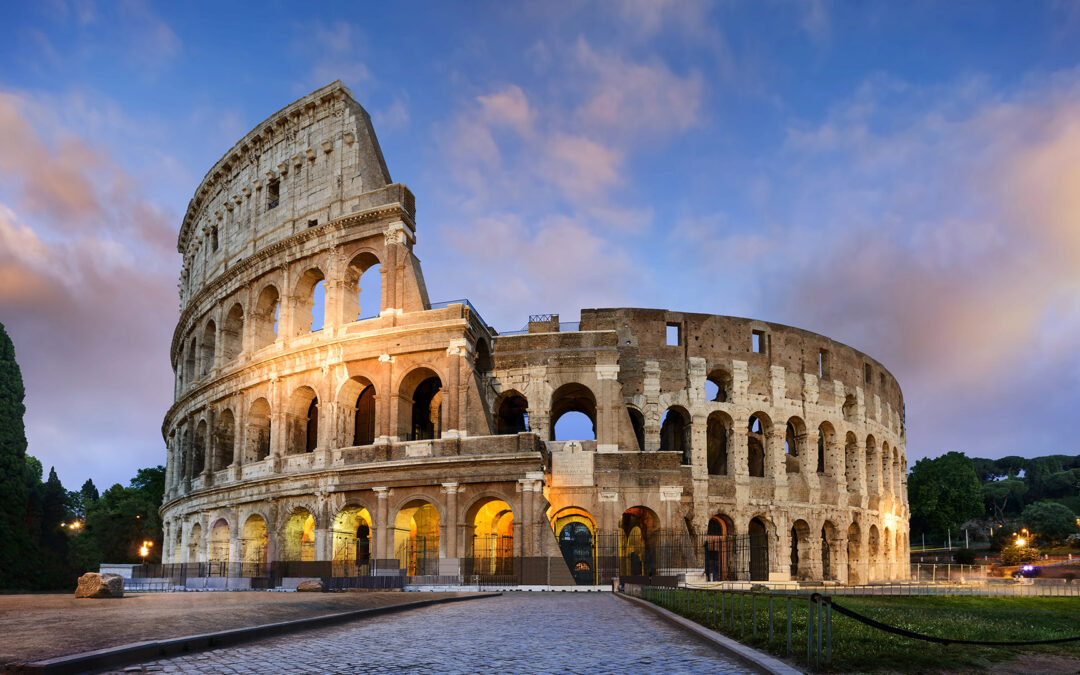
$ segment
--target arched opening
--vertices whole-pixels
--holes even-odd
[[[640,410],[628,406],[627,408],[638,452],[644,451],[645,441],[645,428],[644,417]]]
[[[500,435],[521,433],[529,430],[528,419],[528,404],[526,399],[516,392],[509,392],[501,398],[496,415],[496,434]]]
[[[707,447],[707,469],[709,475],[728,475],[728,441],[729,431],[732,427],[730,417],[721,412],[712,412],[707,419],[706,443]]]
[[[659,519],[653,511],[643,506],[636,506],[628,509],[621,515],[619,529],[620,559],[620,575],[625,576],[655,575],[657,567],[656,552]]]
[[[203,472],[206,467],[206,453],[207,437],[208,429],[207,424],[204,420],[199,422],[193,441],[192,475],[194,476]]]
[[[885,527],[883,531],[881,561],[881,575],[883,579],[891,579],[892,573],[892,534],[889,527]]]
[[[341,447],[371,445],[375,440],[377,434],[376,425],[376,389],[368,378],[362,375],[353,375],[340,386],[336,398],[339,424],[338,437],[328,440],[328,445],[336,445]]]
[[[441,405],[442,399],[441,380],[436,376],[426,378],[420,382],[412,393],[410,440],[429,440],[441,437],[442,417]]]
[[[286,428],[288,440],[288,454],[301,454],[313,451],[318,443],[318,418],[319,408],[317,394],[311,387],[303,386],[294,391],[290,398],[286,419]]]
[[[187,562],[192,564],[198,563],[202,544],[202,536],[201,525],[195,522],[190,531],[187,550]]]
[[[228,313],[222,329],[222,338],[223,362],[231,362],[239,357],[243,349],[243,336],[244,314],[242,306],[236,302]]]
[[[216,338],[216,323],[212,320],[205,325],[203,333],[201,353],[200,376],[205,376],[214,368],[214,362]]]
[[[354,418],[354,428],[353,445],[357,446],[374,444],[375,435],[375,389],[374,385],[368,385],[361,392],[356,400]]]
[[[345,293],[342,322],[349,323],[364,319],[379,317],[382,304],[381,291],[382,279],[381,266],[377,257],[372,252],[362,252],[354,257],[345,271]]]
[[[292,511],[286,521],[282,538],[281,560],[309,562],[316,560],[315,541],[315,532],[316,524],[313,516],[306,508],[298,507]]]
[[[891,495],[893,491],[892,480],[892,452],[888,443],[883,441],[881,446],[880,461],[880,494],[885,495]]]
[[[792,417],[787,421],[785,432],[785,467],[787,473],[800,473],[800,456],[805,452],[806,434],[805,424],[799,417]]]
[[[253,344],[252,349],[257,350],[272,344],[278,337],[278,325],[280,298],[279,291],[272,285],[266,287],[261,291],[251,316]]]
[[[749,522],[748,535],[750,580],[768,580],[769,574],[769,542],[768,531],[764,522],[760,517],[755,517]]]
[[[562,556],[577,585],[592,585],[597,583],[597,566],[595,540],[595,521],[587,511],[573,506],[559,511],[552,520],[553,530],[557,538]]]
[[[368,509],[357,506],[347,506],[338,513],[333,522],[333,538],[332,561],[335,576],[361,576],[368,575],[371,557],[372,522]]]
[[[596,404],[595,397],[589,388],[577,383],[569,383],[558,388],[552,395],[551,414],[551,440],[596,440]]]
[[[861,536],[860,529],[857,523],[852,522],[848,528],[847,537],[847,553],[848,561],[847,565],[848,569],[847,580],[847,584],[858,584],[863,582],[864,578],[860,573],[860,565],[861,559],[860,552]]]
[[[251,515],[246,519],[241,536],[241,555],[242,569],[241,576],[249,577],[262,576],[263,568],[267,562],[268,534],[266,521],[261,515]]]
[[[248,446],[246,450],[245,462],[261,461],[269,456],[271,435],[271,417],[269,404],[265,398],[258,398],[253,403],[248,413],[247,426],[247,434]]]
[[[487,340],[480,339],[476,341],[474,367],[476,372],[482,376],[490,374],[494,367],[493,359],[491,353]]]
[[[296,299],[296,316],[294,320],[295,334],[300,335],[321,330],[325,323],[325,278],[321,270],[312,267],[303,273],[297,283],[294,295]]]
[[[218,519],[211,528],[209,547],[209,561],[211,565],[210,576],[228,576],[230,537],[230,529],[228,523],[223,519]]]
[[[837,527],[830,521],[825,521],[821,530],[820,536],[822,580],[833,580],[836,576],[833,566],[832,543],[837,539]]]
[[[705,386],[706,390],[706,399],[710,401],[721,402],[727,402],[731,400],[732,392],[732,376],[726,369],[718,368],[710,372],[707,378]]]
[[[869,529],[868,542],[868,566],[867,581],[877,580],[880,576],[879,564],[880,562],[880,544],[879,531],[876,524],[871,524]]]
[[[235,419],[231,409],[225,409],[218,415],[215,447],[214,470],[219,471],[225,469],[232,463],[235,449]]]
[[[198,373],[197,363],[198,361],[198,347],[196,338],[193,337],[189,342],[187,351],[185,355],[184,370],[184,380],[189,386],[197,379]]]
[[[835,433],[832,426],[828,422],[824,422],[819,425],[818,432],[818,441],[817,472],[821,473],[827,471],[836,478],[836,473],[835,468],[830,466],[827,469],[827,450],[831,449],[835,443]],[[828,461],[832,462],[831,457]]]
[[[685,409],[679,406],[674,406],[666,410],[662,419],[660,437],[660,450],[679,452],[681,457],[681,463],[688,466],[692,461],[690,445],[689,416]]]
[[[856,435],[849,431],[845,437],[845,468],[848,485],[855,486],[860,482],[858,459],[858,443]]]
[[[440,517],[437,509],[431,503],[420,500],[414,500],[409,502],[399,510],[395,518],[394,541],[395,555],[408,576],[429,575],[438,575],[440,527]]]
[[[735,579],[736,575],[735,557],[736,551],[735,546],[734,525],[730,518],[725,515],[718,514],[710,518],[707,527],[704,549],[704,562],[706,581],[719,581]]]
[[[471,546],[472,573],[482,575],[513,575],[513,557],[514,553],[513,530],[514,515],[511,508],[506,501],[495,499],[485,499],[472,506],[467,519],[473,530]]]
[[[748,457],[748,465],[747,469],[750,476],[765,477],[765,450],[767,439],[767,435],[770,429],[770,421],[763,413],[755,413],[749,418],[747,438]]]
[[[876,440],[872,435],[868,435],[865,444],[865,459],[864,463],[867,483],[866,487],[867,491],[870,495],[879,495],[881,491],[880,476],[880,459],[878,455]]]
[[[809,556],[810,530],[809,525],[802,519],[794,521],[790,534],[790,573],[792,579],[801,580],[809,580],[812,576],[809,567]]]

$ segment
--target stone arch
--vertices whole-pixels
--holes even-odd
[[[835,464],[835,453],[834,448],[836,441],[836,433],[832,424],[827,421],[823,421],[818,428],[818,432],[817,451],[818,455],[817,460],[818,471],[823,472],[835,478],[838,477],[839,473]]]
[[[242,576],[259,576],[261,572],[261,567],[268,562],[268,530],[266,518],[259,514],[251,514],[246,518],[241,534],[241,544],[240,551],[242,567]]]
[[[184,382],[188,387],[198,379],[198,346],[197,339],[193,335],[189,341],[184,360]]]
[[[344,382],[338,390],[337,401],[339,408],[343,413],[339,418],[342,437],[337,439],[339,447],[373,445],[377,434],[377,391],[371,379],[359,374],[352,376]]]
[[[654,575],[658,566],[657,553],[660,521],[655,512],[647,507],[639,505],[626,509],[621,516],[619,524],[619,540],[620,574],[625,576]]]
[[[187,551],[186,562],[191,564],[198,563],[200,558],[202,545],[202,527],[200,523],[196,522],[190,527]]]
[[[440,532],[442,520],[438,506],[427,498],[415,495],[397,509],[394,521],[394,552],[402,567],[409,576],[438,574],[438,566],[441,539]]]
[[[835,580],[838,576],[836,566],[836,553],[834,549],[839,537],[839,531],[835,524],[830,520],[827,519],[823,522],[820,534],[821,539],[820,544],[821,579],[826,580]]]
[[[785,429],[785,467],[787,473],[799,473],[801,469],[800,458],[804,456],[807,451],[806,444],[807,432],[805,422],[799,416],[793,416],[788,419]]]
[[[747,429],[747,471],[750,476],[757,477],[765,477],[765,472],[768,440],[772,429],[772,422],[768,415],[762,412],[754,412],[749,418]]]
[[[243,351],[244,323],[244,311],[242,305],[238,302],[233,304],[226,316],[221,332],[222,336],[222,358],[224,362],[231,362],[237,359]]]
[[[230,408],[226,408],[219,413],[216,425],[214,449],[215,447],[213,470],[218,471],[225,469],[232,463],[234,457],[236,438],[236,421],[233,412]]]
[[[736,534],[734,520],[724,513],[717,513],[710,518],[707,525],[704,549],[704,559],[706,580],[713,581],[733,580],[737,578],[737,561]]]
[[[634,436],[634,441],[638,452],[644,451],[645,447],[645,422],[643,413],[637,408],[627,404],[626,408]]]
[[[326,315],[325,296],[326,278],[322,270],[316,266],[310,266],[299,277],[294,288],[295,310],[296,314],[293,319],[294,335],[301,335],[321,330],[325,323]],[[322,316],[317,316],[314,310],[317,304],[317,293],[321,285],[322,292],[323,308]]]
[[[274,343],[279,333],[280,294],[276,286],[272,284],[268,284],[261,289],[257,299],[256,304],[250,318],[252,326],[252,351],[258,350]]]
[[[442,420],[443,380],[435,370],[427,366],[421,365],[410,370],[401,380],[398,388],[400,405],[399,412],[399,436],[407,440],[430,440],[440,438],[442,433]]]
[[[853,521],[848,527],[847,536],[848,576],[847,584],[854,584],[864,583],[866,579],[865,575],[864,564],[861,553],[861,531],[857,522]]]
[[[887,580],[892,578],[893,556],[892,545],[893,547],[892,534],[891,530],[888,526],[884,526],[881,542],[881,576]]]
[[[707,418],[706,442],[707,470],[709,475],[727,475],[729,471],[729,437],[734,425],[730,416],[720,411],[713,411]]]
[[[550,440],[594,440],[596,436],[596,399],[591,389],[580,383],[573,382],[564,384],[554,391],[551,398],[550,415]],[[560,419],[568,413],[579,413],[588,418],[592,425],[592,439],[556,439],[556,427]]]
[[[709,373],[706,379],[706,399],[710,401],[719,402],[727,402],[731,401],[733,394],[733,379],[729,370],[724,367],[715,367]]]
[[[810,580],[813,576],[810,556],[811,542],[811,529],[806,521],[801,519],[796,519],[792,524],[790,535],[790,574],[793,579],[802,580]]]
[[[751,580],[768,580],[770,572],[770,529],[768,519],[759,515],[750,519],[747,530],[747,537],[749,549],[749,575]]]
[[[496,403],[495,433],[499,435],[521,433],[529,430],[528,413],[528,401],[522,394],[515,390],[508,390],[499,396]]]
[[[871,434],[866,437],[865,446],[865,459],[864,464],[866,475],[866,490],[868,494],[876,496],[880,494],[881,490],[880,460],[878,454],[877,443],[875,437]]]
[[[247,417],[247,446],[244,459],[245,463],[264,460],[270,455],[271,445],[271,411],[267,398],[259,397],[251,404]]]
[[[200,377],[205,376],[213,369],[215,356],[216,334],[216,323],[211,319],[206,324],[203,331],[200,353],[200,364],[199,371]]]
[[[859,448],[857,436],[853,432],[848,431],[845,437],[845,448],[844,452],[845,456],[846,473],[848,484],[852,486],[859,486],[861,479],[859,471]]]
[[[226,575],[226,569],[229,562],[230,536],[230,528],[229,524],[225,518],[218,518],[211,527],[210,533],[208,561],[223,568],[219,570],[212,570],[212,574]]]
[[[290,396],[286,413],[287,454],[299,454],[310,453],[318,446],[319,408],[319,399],[317,393],[311,386],[304,385],[296,388]]]
[[[869,571],[867,581],[875,580],[879,578],[880,574],[880,564],[881,560],[880,539],[879,530],[876,524],[871,524],[869,528],[868,539],[868,559],[867,559]]]
[[[208,431],[208,426],[205,419],[201,419],[197,425],[192,444],[192,475],[194,476],[203,472],[206,467],[206,454]]]
[[[345,291],[342,322],[349,323],[364,319],[377,317],[381,313],[382,303],[381,293],[382,281],[381,265],[378,256],[372,250],[362,250],[354,255],[346,268],[344,278]]]
[[[598,570],[596,550],[596,521],[587,510],[577,507],[565,507],[554,514],[551,519],[553,531],[558,542],[562,556],[577,584],[591,585],[596,583]]]
[[[344,506],[334,517],[332,529],[332,558],[335,576],[355,576],[367,572],[371,561],[372,527],[372,519],[370,511],[364,506],[350,503]]]
[[[682,465],[689,465],[691,461],[690,424],[690,414],[681,406],[676,405],[668,408],[662,417],[660,437],[660,451],[671,451],[680,453]]]
[[[286,518],[281,533],[280,559],[284,561],[294,561],[309,562],[316,560],[315,537],[315,532],[317,525],[316,519],[309,509],[301,506],[297,506],[291,510]]]
[[[500,497],[483,496],[474,501],[466,511],[465,523],[467,530],[471,535],[468,541],[474,574],[504,575],[513,574],[514,540],[514,529],[515,519],[513,509],[509,503]]]

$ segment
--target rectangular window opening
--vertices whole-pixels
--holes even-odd
[[[313,220],[308,220],[308,228],[316,227],[318,224],[318,219],[311,219]]]
[[[666,344],[669,346],[679,346],[681,343],[681,329],[679,324],[668,323],[666,329]]]
[[[755,353],[765,353],[766,339],[765,332],[760,330],[752,330],[752,351]]]
[[[818,367],[818,376],[821,381],[829,377],[829,355],[827,350],[819,350]]]
[[[884,373],[879,373],[879,386],[881,389],[885,389],[885,385],[886,386]]]
[[[864,379],[866,384],[871,384],[873,380],[872,375],[872,367],[868,364],[864,364]]]
[[[280,191],[280,181],[276,179],[271,181],[267,185],[267,210],[275,208],[279,205]]]

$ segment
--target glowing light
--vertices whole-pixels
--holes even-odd
[[[1019,538],[1016,540],[1016,544],[1018,547],[1022,547],[1026,545],[1026,540],[1023,538]]]

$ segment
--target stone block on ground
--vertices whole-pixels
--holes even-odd
[[[81,576],[78,581],[78,585],[75,594],[75,598],[123,598],[124,585],[122,576],[115,574],[102,574],[90,572]]]
[[[295,591],[299,592],[323,592],[325,589],[323,583],[320,579],[311,579],[300,582],[297,586]]]

